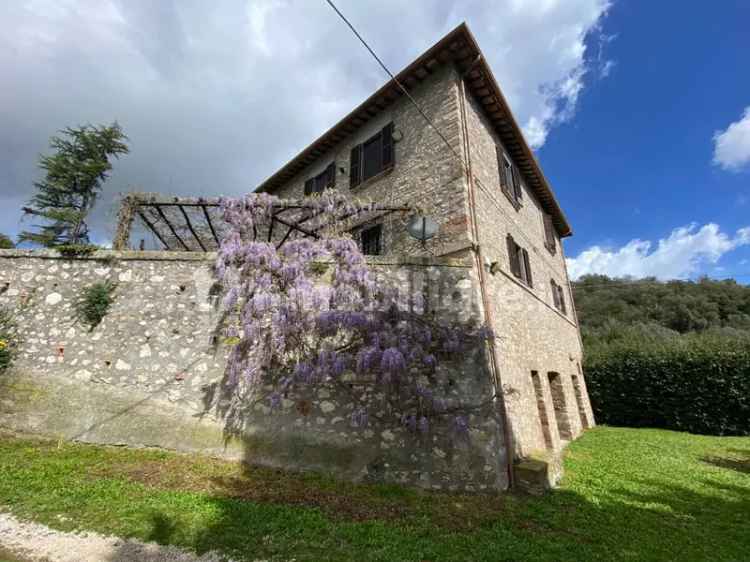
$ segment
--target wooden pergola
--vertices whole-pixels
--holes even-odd
[[[223,219],[219,197],[177,197],[151,193],[133,192],[123,197],[118,215],[118,222],[113,244],[113,250],[126,250],[130,248],[131,232],[136,221],[152,233],[166,251],[212,252],[218,249],[229,228]],[[340,204],[329,213],[325,213],[305,199],[295,200],[281,200],[274,205],[268,221],[252,230],[254,239],[272,242],[279,247],[289,240],[304,237],[318,238],[328,229],[345,225],[355,219],[357,224],[369,223],[393,213],[407,213],[412,210],[408,206],[371,205],[366,211],[353,211]]]

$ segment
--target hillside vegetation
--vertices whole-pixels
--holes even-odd
[[[637,280],[610,279],[604,276],[587,276],[574,284],[574,294],[584,341],[585,353],[584,370],[597,420],[602,423],[640,427],[659,427],[716,435],[750,435],[750,288],[731,281],[715,281],[704,279],[694,282],[676,281],[661,283],[652,278]]]
[[[586,344],[595,345],[609,343],[618,339],[639,337],[664,339],[684,334],[696,333],[735,337],[750,335],[750,287],[739,284],[733,280],[718,281],[703,279],[695,282],[683,281],[659,282],[654,278],[632,280],[624,279],[614,279],[601,275],[590,275],[582,278],[573,284],[576,306]]]

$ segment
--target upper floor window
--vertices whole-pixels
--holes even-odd
[[[543,216],[544,224],[545,242],[545,246],[549,252],[553,255],[555,254],[557,248],[555,230],[552,218],[553,217],[545,212]]]
[[[304,185],[304,194],[309,195],[313,193],[321,193],[326,189],[335,187],[336,173],[335,163],[331,163],[325,170],[316,176],[307,180]]]
[[[364,255],[380,255],[383,253],[382,236],[382,225],[379,224],[365,229],[361,231],[360,236],[361,250]]]
[[[554,279],[550,279],[550,283],[553,297],[553,301],[556,308],[562,312],[563,314],[567,314],[564,291],[562,286],[557,284]]]
[[[350,187],[355,187],[367,180],[392,167],[394,162],[393,123],[391,122],[380,131],[362,143],[352,148],[350,162]]]
[[[515,167],[509,157],[498,144],[496,150],[499,172],[500,185],[501,189],[511,202],[517,211],[522,204],[523,192],[517,167]]]
[[[507,242],[510,266],[511,271],[513,275],[529,287],[533,287],[533,281],[529,257],[527,250],[519,246],[509,233],[507,236]]]

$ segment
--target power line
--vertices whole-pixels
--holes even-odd
[[[331,0],[325,0],[350,29],[358,39],[388,75],[406,96],[429,125],[438,135],[454,156],[458,160],[464,171],[468,171],[468,165],[464,158],[455,149],[443,134],[433,122],[424,112],[413,97],[383,62],[365,40],[352,24],[342,13]],[[535,241],[528,236],[523,228],[519,228],[518,231],[523,239],[532,247],[536,246]],[[502,205],[496,203],[496,207],[511,223],[515,223],[516,219],[502,207]],[[541,256],[549,267],[554,268],[545,257]],[[484,187],[481,183],[477,181],[480,186]]]
[[[457,153],[453,147],[442,133],[434,124],[431,119],[427,116],[408,91],[378,56],[352,24],[342,13],[331,0],[325,0],[330,6],[344,22],[373,57],[394,82],[407,97],[420,114],[440,137],[459,161],[465,166],[463,158]]]
[[[437,134],[465,169],[469,167],[462,156],[458,154],[452,145],[429,117],[424,112],[413,97],[364,39],[354,26],[338,8],[332,0],[325,0],[329,5],[349,28],[380,66],[388,75],[409,100],[429,125]],[[635,282],[609,283],[601,284],[600,287],[625,286],[633,286],[639,284],[658,284],[661,282]],[[509,219],[514,222],[510,214],[505,211],[501,205],[497,205],[498,210]],[[535,242],[526,235],[523,229],[520,229],[521,236],[533,246]],[[726,279],[731,279],[737,277],[750,277],[750,273],[746,274],[738,274]],[[594,287],[597,285],[586,285],[581,287],[589,288]],[[687,279],[675,279],[678,281],[690,281]]]

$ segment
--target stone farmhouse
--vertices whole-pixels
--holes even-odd
[[[212,402],[211,385],[223,372],[221,353],[199,349],[198,343],[212,334],[216,320],[206,301],[211,298],[210,259],[202,257],[217,247],[221,232],[214,200],[133,194],[124,199],[113,252],[61,265],[80,285],[103,276],[115,277],[124,296],[103,323],[96,346],[89,335],[75,332],[51,333],[50,324],[63,315],[48,308],[76,297],[76,287],[59,287],[49,269],[60,261],[47,254],[12,251],[0,253],[0,282],[11,288],[0,299],[22,298],[24,290],[41,294],[38,308],[28,315],[35,341],[23,351],[17,376],[29,382],[32,368],[50,375],[48,381],[64,374],[87,387],[85,399],[67,385],[65,395],[91,419],[103,414],[90,386],[98,378],[100,400],[123,405],[120,422],[129,428],[84,423],[52,402],[30,406],[20,399],[0,412],[0,424],[47,433],[54,422],[58,433],[89,441],[146,444],[232,456],[268,464],[328,470],[356,479],[368,478],[450,489],[507,489],[514,481],[531,488],[552,485],[559,475],[559,454],[565,444],[595,424],[581,368],[582,345],[561,241],[573,233],[548,181],[523,136],[469,27],[462,23],[259,186],[259,190],[290,200],[332,188],[383,204],[381,212],[357,225],[352,232],[375,267],[394,280],[432,293],[437,305],[469,309],[491,327],[497,336],[479,369],[468,366],[473,375],[458,386],[465,397],[499,396],[480,420],[471,445],[455,448],[438,435],[422,449],[399,429],[375,428],[364,434],[343,426],[347,406],[328,394],[312,397],[303,410],[289,402],[289,418],[269,424],[256,419],[243,425],[244,450],[230,448],[217,432],[222,412],[197,419],[196,413]],[[151,231],[167,252],[130,252],[131,228],[135,220]],[[437,236],[423,243],[408,235],[407,223],[416,212],[438,223]],[[94,362],[104,361],[110,374],[96,376],[88,363],[67,364],[68,348],[85,350]],[[270,241],[305,234],[303,227],[293,222],[267,234]],[[285,440],[276,434],[286,421],[297,433]],[[299,422],[299,412],[315,411],[307,421]],[[195,370],[195,377],[188,387],[182,380]],[[38,414],[43,407],[55,413],[46,417]],[[132,334],[132,343],[123,343],[123,334]],[[107,258],[107,267],[95,261]],[[175,345],[182,357],[173,357]]]
[[[539,164],[527,144],[469,28],[463,23],[402,71],[396,79],[407,87],[419,110],[391,80],[258,188],[289,199],[335,186],[380,202],[419,207],[440,224],[439,235],[423,249],[409,238],[405,220],[384,220],[362,225],[357,235],[365,253],[474,257],[487,321],[499,337],[496,352],[497,381],[521,392],[517,400],[508,400],[507,412],[514,436],[516,454],[522,457],[536,450],[556,449],[595,423],[581,370],[582,345],[561,240],[573,233]],[[419,109],[429,117],[437,131],[429,125]]]

